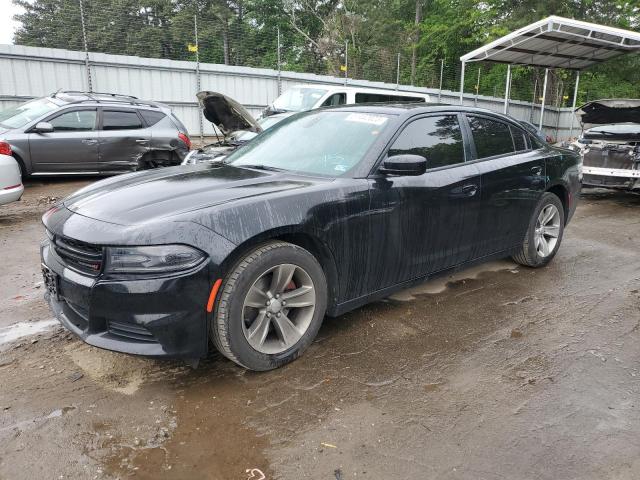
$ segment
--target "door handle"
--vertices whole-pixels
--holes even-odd
[[[88,145],[94,145],[98,143],[99,142],[95,139],[83,139],[82,142],[83,144]]]
[[[535,166],[531,168],[531,172],[535,175],[539,176],[542,174],[543,168],[540,166]]]
[[[465,196],[470,197],[474,196],[477,192],[478,188],[478,186],[474,184],[467,184],[469,185],[464,185],[461,190],[462,194]]]
[[[149,143],[149,140],[145,139],[136,139],[135,141],[136,143],[144,145]]]

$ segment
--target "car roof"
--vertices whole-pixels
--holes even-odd
[[[352,104],[343,105],[332,107],[327,107],[317,110],[319,111],[326,110],[352,112],[375,113],[403,116],[412,116],[424,113],[451,112],[473,113],[477,114],[494,116],[518,125],[519,121],[506,115],[482,108],[468,106],[444,104],[440,103],[405,102],[399,102],[395,103],[374,103]]]

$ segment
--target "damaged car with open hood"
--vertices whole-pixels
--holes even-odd
[[[195,150],[190,151],[183,161],[182,165],[214,161],[218,161],[252,139],[260,133],[294,114],[296,112],[286,112],[276,114],[256,120],[242,105],[235,100],[221,93],[209,91],[202,91],[197,94],[198,101],[203,115],[221,134],[217,141]]]
[[[582,126],[583,131],[581,136],[571,147],[582,154],[583,161],[583,185],[588,186],[636,190],[640,190],[640,99],[607,99],[589,102],[576,110],[576,114]]]

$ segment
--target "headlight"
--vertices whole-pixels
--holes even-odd
[[[105,271],[112,273],[144,273],[173,272],[190,269],[202,263],[206,257],[204,253],[194,248],[182,245],[164,245],[160,246],[128,247],[108,247],[107,250]]]

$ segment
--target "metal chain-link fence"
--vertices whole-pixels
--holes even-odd
[[[453,91],[460,90],[461,65],[458,58],[439,58],[430,60],[419,56],[409,38],[394,48],[365,44],[348,35],[352,24],[333,25],[326,18],[286,6],[296,2],[275,2],[250,2],[251,8],[245,6],[246,2],[219,2],[204,0],[181,0],[148,2],[144,8],[135,0],[53,0],[39,3],[19,17],[22,25],[15,34],[16,44],[86,51],[88,86],[92,87],[89,52],[95,52],[262,68],[329,75],[355,80],[365,80]],[[507,65],[480,63],[469,65],[465,77],[464,92],[473,96],[505,97]],[[529,67],[513,67],[510,100],[541,103],[544,71]],[[550,106],[570,106],[569,99],[575,76],[573,72],[557,71],[551,73],[546,99]],[[587,101],[600,94],[586,90],[578,91],[580,101]]]

